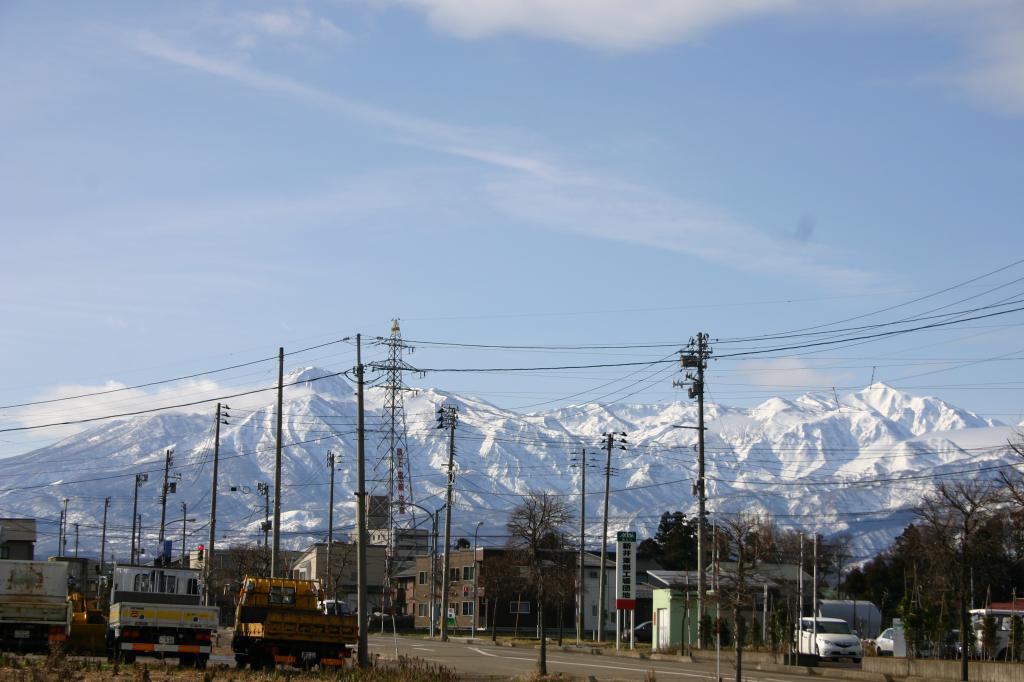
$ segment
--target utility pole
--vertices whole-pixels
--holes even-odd
[[[680,352],[680,365],[686,372],[686,380],[690,382],[688,394],[691,399],[696,398],[698,405],[698,423],[696,427],[683,426],[679,428],[696,428],[698,435],[698,475],[693,491],[698,497],[697,567],[698,597],[697,620],[698,624],[698,648],[702,648],[705,637],[703,632],[706,594],[705,543],[706,509],[705,446],[704,399],[705,390],[704,374],[711,351],[706,333],[699,332],[695,338],[691,338],[686,350]],[[685,382],[674,381],[673,385],[677,387],[685,386]]]
[[[209,534],[207,545],[203,560],[203,572],[205,576],[205,605],[212,605],[215,600],[213,582],[214,582],[213,559],[216,531],[217,495],[218,488],[219,464],[220,426],[228,423],[227,405],[217,403],[215,422],[215,431],[213,465],[211,487],[211,502],[210,511]]]
[[[75,531],[75,547],[74,554],[75,558],[78,558],[79,542],[79,523],[74,523]]]
[[[332,559],[333,537],[334,486],[335,464],[335,456],[333,451],[328,451],[328,465],[330,470],[328,524],[327,559],[326,582],[328,589],[333,589],[334,585],[332,581]],[[337,599],[336,589],[334,591],[334,598]]]
[[[273,525],[273,543],[271,561],[271,577],[277,577],[279,568],[280,536],[281,481],[282,467],[283,399],[284,348],[279,347],[279,376],[277,410],[277,425],[275,459],[275,495]]]
[[[141,547],[141,526],[136,534],[136,527],[138,514],[137,510],[138,496],[138,491],[142,484],[148,481],[148,473],[137,473],[135,476],[135,481],[133,497],[132,528],[131,557],[131,564],[135,565],[137,556]]]
[[[181,503],[182,517],[182,552],[181,567],[184,568],[186,559],[187,551],[186,541],[187,533],[187,505],[184,501]]]
[[[606,576],[605,566],[606,562],[610,487],[610,477],[612,472],[611,461],[611,453],[614,446],[619,443],[621,449],[625,449],[626,432],[618,433],[608,432],[604,434],[606,453],[604,503],[601,550],[599,573],[598,622],[598,631],[596,635],[596,640],[603,643],[606,617],[605,608]]]
[[[813,538],[813,547],[812,586],[812,603],[811,607],[812,627],[812,647],[817,647],[817,607],[818,585],[818,533],[815,532]],[[809,653],[816,653],[815,651]]]
[[[577,619],[577,646],[581,643],[585,635],[584,621],[585,617],[585,526],[586,492],[586,472],[588,465],[586,449],[582,448],[578,464],[581,470],[580,517],[580,537],[578,567]]]
[[[102,577],[105,573],[105,546],[106,540],[107,518],[108,510],[110,502],[110,497],[105,497],[104,502],[103,521],[102,525],[101,538],[100,574]],[[99,596],[100,584],[100,579],[97,582],[97,596]]]
[[[264,533],[264,546],[265,548],[269,547],[269,532],[271,528],[270,517],[270,505],[269,498],[270,484],[263,482],[257,482],[257,492],[264,495],[265,511],[265,519],[262,525],[262,529]]]
[[[59,556],[66,556],[67,540],[67,527],[68,515],[67,513],[69,498],[63,498],[63,511],[61,517],[60,545],[59,550]]]
[[[447,617],[448,603],[448,578],[450,569],[451,515],[453,500],[455,437],[455,431],[458,420],[458,407],[454,405],[443,405],[438,411],[438,428],[445,428],[449,429],[448,477],[445,508],[446,508],[445,530],[444,537],[445,541],[443,565],[443,570],[441,578],[442,592],[441,619],[441,641],[448,641],[448,621]]]
[[[173,491],[172,484],[169,483],[169,472],[171,464],[173,460],[173,449],[168,449],[165,453],[165,462],[161,498],[161,512],[158,541],[158,557],[163,558],[165,535],[166,506],[168,493]]]
[[[357,610],[359,619],[357,657],[359,668],[367,668],[369,664],[367,631],[369,623],[367,597],[367,544],[368,538],[366,522],[365,452],[364,395],[364,367],[361,360],[361,334],[356,334],[357,413],[357,532],[358,536],[357,551]]]
[[[438,607],[437,602],[437,580],[436,575],[438,540],[439,514],[448,504],[444,504],[433,513],[432,536],[431,566],[430,573],[430,620],[429,635],[431,639],[435,636],[435,632],[437,624],[436,619]]]

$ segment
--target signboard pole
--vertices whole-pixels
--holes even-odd
[[[616,649],[617,651],[621,648],[622,634],[622,610],[617,608],[616,611]]]

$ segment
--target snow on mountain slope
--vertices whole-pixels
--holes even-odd
[[[1016,430],[933,398],[921,398],[878,384],[842,397],[812,393],[793,400],[774,398],[748,409],[706,404],[709,511],[718,515],[749,509],[771,513],[779,526],[851,533],[856,555],[864,557],[883,548],[912,519],[911,509],[935,482],[929,474],[979,470],[1012,460],[1006,443]],[[480,541],[502,544],[507,513],[527,491],[544,490],[561,494],[577,509],[582,479],[581,458],[587,457],[587,541],[597,544],[603,500],[604,432],[627,432],[626,450],[613,449],[609,530],[631,528],[650,535],[663,511],[696,511],[691,488],[696,478],[695,430],[675,427],[696,425],[696,407],[689,403],[577,405],[522,415],[476,398],[423,388],[405,397],[414,502],[431,511],[443,504],[448,452],[447,432],[436,428],[435,412],[443,402],[457,404],[455,537],[471,535],[478,520],[484,522]],[[150,480],[139,488],[139,506],[148,546],[153,547],[159,515],[159,491],[165,450],[173,447],[179,491],[170,496],[167,517],[179,521],[166,534],[180,543],[180,502],[197,521],[190,525],[190,546],[203,542],[210,498],[213,416],[164,414],[105,423],[45,448],[5,460],[5,483],[0,489],[0,514],[40,518],[40,555],[54,553],[61,499],[69,497],[69,522],[80,526],[83,553],[97,553],[104,497],[111,497],[107,551],[123,558],[128,546],[134,474],[146,472]],[[296,548],[326,535],[327,479],[326,456],[329,449],[337,455],[335,520],[339,536],[351,531],[354,516],[356,407],[352,384],[331,371],[311,366],[288,374],[283,413],[282,542]],[[229,424],[222,426],[218,494],[218,542],[260,541],[265,501],[256,484],[273,482],[276,442],[276,398],[269,392],[261,409],[231,410]],[[368,488],[380,495],[384,478],[379,389],[370,389],[366,403]],[[415,506],[408,523],[430,524]]]

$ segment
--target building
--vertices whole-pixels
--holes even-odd
[[[449,621],[455,631],[471,632],[475,621],[478,632],[488,630],[531,632],[537,628],[536,594],[527,577],[526,568],[510,563],[514,555],[505,549],[479,547],[452,551],[449,562],[448,591]],[[440,625],[442,556],[438,556],[432,572],[430,556],[418,556],[415,563],[414,575],[407,577],[411,584],[409,605],[417,629],[429,629],[432,615],[436,625]],[[576,587],[578,571],[578,553],[567,550],[562,557],[569,577],[560,594],[551,596],[545,622],[551,630],[561,628],[576,633]],[[586,552],[584,566],[585,597],[584,629],[591,633],[597,629],[600,558],[594,554]],[[614,562],[606,560],[606,632],[615,632],[614,594]],[[431,575],[436,587],[431,589]]]
[[[335,541],[331,546],[330,567],[330,577],[328,581],[328,543],[315,543],[297,557],[294,563],[291,574],[294,578],[319,580],[324,587],[325,595],[329,598],[344,600],[354,609],[357,602],[357,543],[347,543]],[[386,548],[382,546],[367,545],[367,592],[368,606],[371,611],[380,611],[384,600],[384,579]]]
[[[36,520],[27,518],[0,518],[0,559],[23,560],[34,560],[34,547],[36,540]]]

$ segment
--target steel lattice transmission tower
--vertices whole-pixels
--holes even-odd
[[[399,529],[410,526],[412,521],[408,516],[413,508],[412,479],[408,453],[406,416],[404,406],[404,394],[412,390],[403,382],[405,372],[421,373],[404,360],[404,354],[413,352],[414,348],[403,341],[398,319],[393,319],[390,337],[378,337],[377,343],[387,348],[387,360],[370,363],[371,369],[382,373],[381,381],[377,385],[384,393],[380,431],[382,435],[378,450],[380,454],[376,468],[379,475],[374,477],[386,486],[387,549],[385,571],[385,587],[389,587],[398,551]]]

